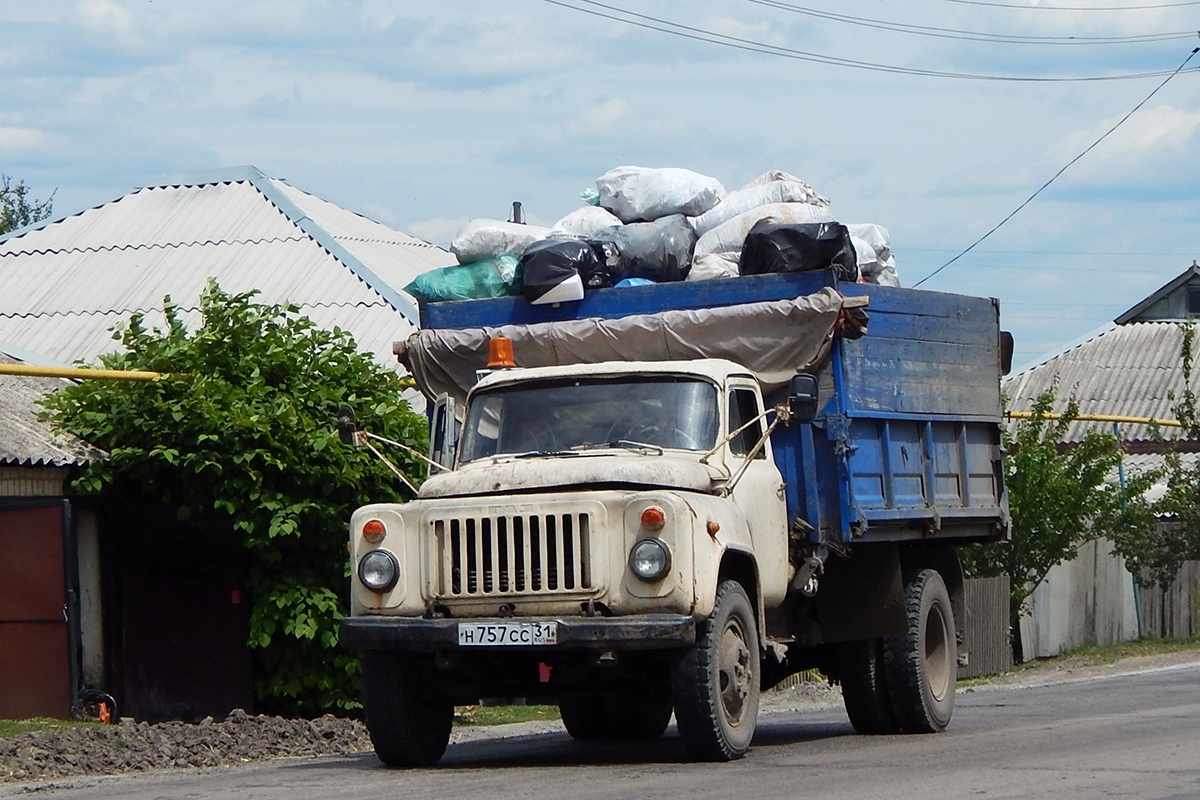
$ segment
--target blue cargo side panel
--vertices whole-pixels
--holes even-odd
[[[836,282],[827,271],[751,276],[717,280],[669,283],[588,291],[583,300],[557,304],[535,305],[520,297],[429,303],[421,303],[421,327],[432,329],[460,329],[501,326],[508,324],[529,324],[587,318],[613,319],[636,314],[650,314],[668,310],[702,309],[794,298],[811,294]]]
[[[966,417],[999,419],[1001,412],[999,390],[999,370],[997,342],[998,308],[991,299],[858,285],[842,287],[845,293],[869,295],[870,333],[858,340],[843,342],[845,412],[852,416],[902,415]]]

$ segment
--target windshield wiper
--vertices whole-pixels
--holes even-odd
[[[577,456],[581,453],[576,450],[567,449],[565,450],[545,450],[529,451],[512,454],[504,454],[502,455],[509,458],[520,459],[542,457],[558,457]]]
[[[630,440],[621,439],[608,442],[589,443],[575,446],[570,449],[576,452],[618,448],[640,452],[648,452],[661,455],[665,452],[662,447],[648,443]]]

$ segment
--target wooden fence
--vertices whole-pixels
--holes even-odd
[[[1142,636],[1158,638],[1186,638],[1200,636],[1200,561],[1189,561],[1184,564],[1173,583],[1164,590],[1156,586],[1140,589],[1140,623]]]
[[[964,638],[960,652],[966,656],[967,663],[959,666],[958,679],[970,678],[1006,672],[1012,667],[1012,653],[1010,639],[1009,606],[1009,580],[1006,575],[992,578],[979,578],[967,579],[964,583],[965,618],[963,622]]]

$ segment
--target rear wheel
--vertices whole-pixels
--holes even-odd
[[[718,588],[713,615],[698,626],[696,643],[680,658],[672,673],[672,691],[678,728],[687,750],[696,758],[709,761],[727,761],[741,757],[748,751],[755,729],[759,702],[761,667],[758,635],[752,604],[744,589],[735,581],[724,581]]]
[[[957,643],[950,597],[943,580],[935,569],[923,569],[908,581],[905,590],[905,606],[907,617],[907,629],[904,634],[884,638],[887,688],[896,722],[903,731],[911,733],[942,732],[950,722],[954,705],[957,669]]]
[[[384,651],[365,651],[362,658],[365,716],[368,729],[376,754],[384,764],[390,767],[426,766],[436,763],[444,753],[449,740],[453,718],[453,705],[431,686],[425,676],[425,670],[433,668],[427,659],[413,654]]]
[[[672,700],[670,692],[664,687],[656,687],[653,691],[640,693],[613,693],[589,695],[569,695],[559,699],[560,716],[569,735],[578,740],[614,740],[621,741],[654,739],[662,735],[669,723],[672,712]]]
[[[605,699],[607,715],[614,734],[614,738],[620,740],[648,740],[660,737],[668,726],[673,710],[672,696],[668,686],[656,686],[651,692],[636,694],[610,694]]]
[[[872,735],[897,733],[899,729],[892,710],[885,678],[883,641],[878,639],[843,642],[838,648],[838,667],[844,702],[848,717],[857,733]]]
[[[578,740],[603,740],[613,738],[614,732],[609,720],[605,698],[600,695],[568,695],[560,698],[558,703],[561,719],[569,735]]]

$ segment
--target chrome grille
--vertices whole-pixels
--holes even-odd
[[[503,516],[459,516],[431,521],[438,553],[438,594],[444,597],[456,597],[567,593],[593,589],[590,562],[591,515],[583,512]]]

